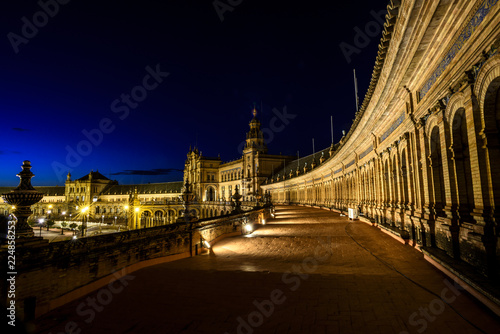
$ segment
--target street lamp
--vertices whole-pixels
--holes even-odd
[[[63,218],[63,223],[67,223],[65,221],[66,211],[64,211],[62,212]],[[64,229],[63,225],[61,223],[61,235],[65,234],[64,233],[63,229]]]
[[[138,218],[139,220],[138,215],[140,209],[138,208],[140,207],[137,207],[133,210],[135,210],[136,216],[136,220],[135,229],[139,228],[138,227]]]
[[[116,225],[117,216],[115,216],[114,219],[114,225]]]
[[[83,238],[85,235],[86,230],[87,226],[88,218],[88,213],[87,214],[87,221],[85,221],[85,213],[88,212],[89,209],[89,207],[88,206],[81,209],[81,213],[83,214],[82,229],[81,234]]]
[[[128,229],[128,213],[129,207],[130,206],[126,205],[124,207],[126,219],[126,226]]]
[[[49,231],[49,222],[51,217],[50,216],[52,211],[50,210],[47,211],[48,215],[47,227],[47,231]],[[48,206],[51,207],[53,206]]]
[[[44,220],[44,218],[40,218],[39,220],[40,232],[40,238],[41,236],[42,227]]]
[[[48,220],[52,219],[51,218],[50,214],[51,216],[53,206],[51,205],[48,206],[49,210],[47,211],[48,215]]]

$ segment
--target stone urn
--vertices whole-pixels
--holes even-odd
[[[20,183],[18,187],[14,189],[9,193],[2,194],[2,197],[5,202],[15,207],[14,214],[16,216],[17,220],[15,232],[17,238],[34,238],[34,232],[31,226],[27,223],[28,217],[32,214],[31,207],[33,204],[37,203],[42,199],[44,195],[36,190],[31,184],[31,179],[34,175],[31,171],[31,166],[30,161],[25,160],[23,163],[21,172],[17,175],[20,179]]]
[[[239,190],[237,186],[236,185],[235,192],[231,197],[231,198],[234,202],[233,207],[234,205],[233,213],[240,213],[242,212],[240,199],[242,198],[242,195],[239,194]]]
[[[178,218],[178,222],[183,222],[188,223],[197,220],[196,215],[192,215],[189,208],[190,204],[190,203],[194,201],[196,196],[195,195],[191,190],[191,186],[187,178],[183,188],[182,193],[179,197],[183,204],[184,209],[183,216],[182,216]]]

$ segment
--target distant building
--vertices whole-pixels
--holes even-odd
[[[42,218],[71,221],[81,221],[87,214],[90,221],[97,221],[127,225],[132,229],[136,226],[135,222],[136,218],[142,227],[166,224],[174,222],[182,208],[179,197],[182,187],[182,182],[157,183],[151,184],[121,185],[98,172],[91,171],[90,173],[76,180],[71,180],[71,174],[68,174],[65,186],[41,187],[35,188],[46,195],[40,202],[32,206],[33,214],[31,218],[36,219]],[[7,214],[13,210],[0,199],[0,213]],[[0,193],[9,192],[12,188],[1,187]],[[82,208],[90,208],[82,215]],[[135,207],[139,207],[139,211],[135,212]]]
[[[197,147],[188,151],[184,171],[184,181],[147,184],[121,185],[103,175],[98,171],[92,171],[83,177],[73,180],[69,172],[64,186],[36,187],[37,190],[45,194],[41,202],[33,205],[31,219],[35,220],[41,218],[63,221],[81,221],[86,218],[90,221],[125,225],[132,229],[173,223],[180,217],[183,207],[180,198],[185,181],[189,181],[191,188],[195,195],[195,200],[192,206],[199,218],[207,218],[229,214],[234,209],[230,198],[237,190],[242,196],[244,210],[252,208],[263,194],[260,185],[277,170],[293,159],[293,157],[267,154],[267,149],[255,110],[254,110],[242,157],[234,161],[223,163],[220,158],[204,157]],[[7,214],[14,210],[0,198],[0,213]],[[8,192],[13,188],[0,186],[0,193]]]
[[[189,151],[184,170],[184,181],[188,180],[199,202],[204,203],[202,207],[206,206],[210,207],[212,202],[221,202],[228,201],[238,188],[239,194],[243,196],[242,200],[252,202],[259,196],[263,195],[260,185],[276,170],[280,169],[287,163],[292,161],[295,157],[268,154],[267,149],[255,108],[253,112],[254,118],[249,122],[250,130],[246,135],[246,142],[243,151],[243,156],[237,160],[223,163],[220,158],[205,157],[196,149]]]

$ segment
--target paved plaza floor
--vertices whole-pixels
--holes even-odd
[[[500,333],[500,320],[425,260],[420,252],[399,242],[375,228],[359,221],[352,222],[336,213],[324,210],[300,207],[277,207],[276,216],[250,235],[227,238],[214,245],[210,254],[149,267],[132,273],[120,283],[116,283],[112,291],[102,289],[53,311],[37,320],[35,325],[37,333],[247,333]]]

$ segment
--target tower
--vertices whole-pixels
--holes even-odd
[[[267,147],[264,141],[263,134],[260,128],[261,124],[257,117],[257,112],[254,107],[253,112],[253,119],[249,122],[250,130],[246,135],[246,144],[243,153],[248,152],[254,151],[256,152],[267,153]]]
[[[267,153],[267,147],[265,143],[263,133],[260,128],[261,124],[257,117],[257,112],[255,108],[253,110],[253,117],[249,124],[250,130],[246,135],[246,143],[243,152],[243,166],[242,195],[248,201],[250,196],[254,196],[258,186],[257,178],[261,176],[259,170],[259,156]]]

